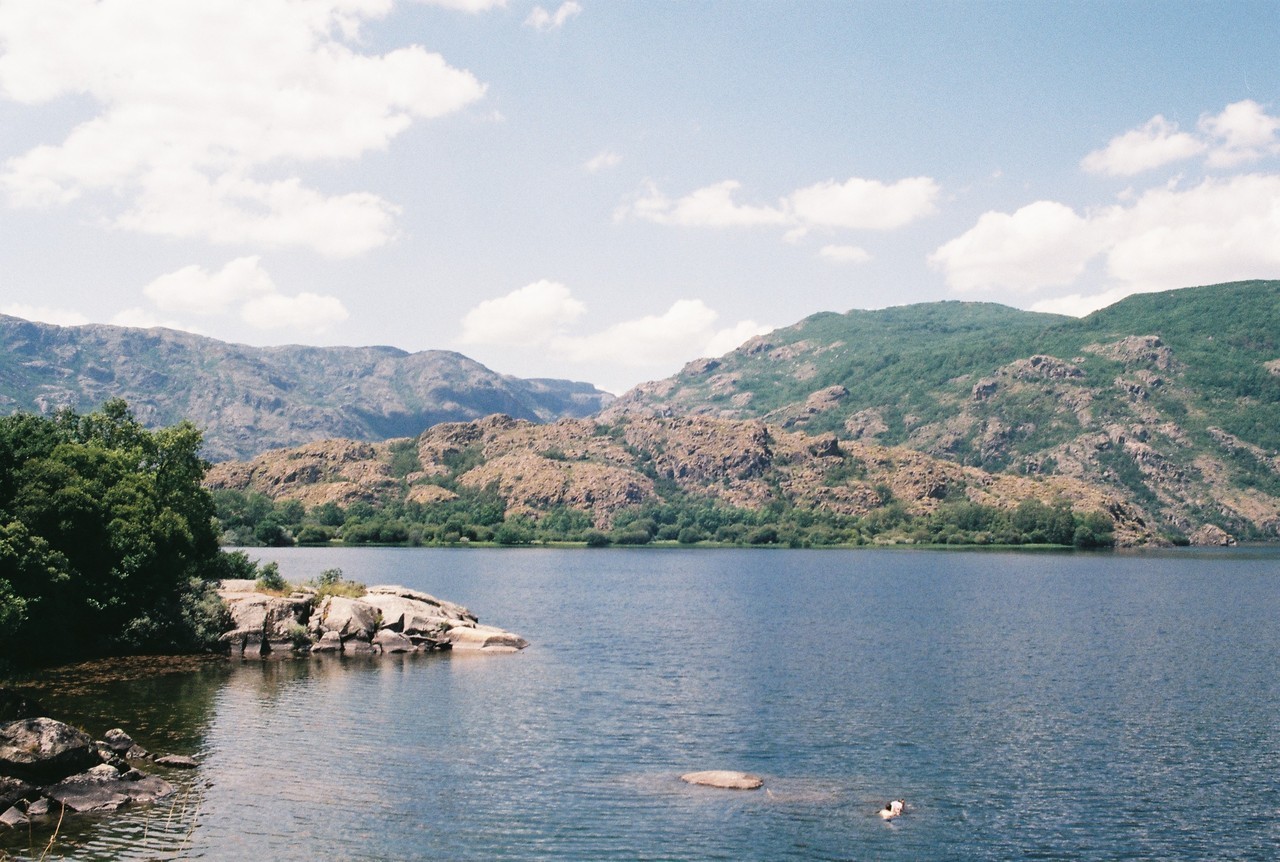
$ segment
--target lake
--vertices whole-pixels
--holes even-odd
[[[64,823],[46,859],[368,860],[745,860],[1276,859],[1280,847],[1280,553],[1274,549],[1095,554],[929,551],[414,549],[254,549],[295,581],[335,566],[364,583],[401,583],[468,606],[482,620],[523,634],[533,646],[516,655],[436,654],[242,663],[228,660],[140,665],[111,682],[72,670],[49,678],[43,699],[97,735],[119,724],[150,750],[196,755],[200,770],[169,775],[181,788],[171,802],[115,818]],[[762,791],[720,791],[684,785],[680,773],[706,769],[745,770],[765,777]],[[6,837],[0,850],[39,858],[48,831]],[[901,796],[909,813],[889,824],[875,816],[880,805]]]

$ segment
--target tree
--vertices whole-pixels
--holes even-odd
[[[115,400],[88,416],[65,410],[51,418],[17,415],[0,419],[0,651],[11,656],[19,644],[37,642],[48,659],[133,651],[187,649],[202,645],[216,626],[209,616],[217,613],[211,583],[227,570],[217,546],[212,497],[199,485],[208,466],[199,456],[201,433],[189,422],[152,432],[137,424],[124,401]]]

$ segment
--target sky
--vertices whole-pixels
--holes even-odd
[[[580,379],[617,393],[814,313],[943,300],[993,301],[1025,309],[1080,315],[1134,293],[1280,275],[1280,3],[1267,2],[881,2],[650,0],[0,0],[0,313],[65,325],[167,326],[244,344],[390,345],[407,350],[455,349],[507,375]]]

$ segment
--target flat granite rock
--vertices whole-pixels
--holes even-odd
[[[744,790],[754,790],[763,786],[763,779],[757,776],[741,772],[725,770],[711,770],[687,773],[681,776],[681,780],[691,784],[723,789]]]

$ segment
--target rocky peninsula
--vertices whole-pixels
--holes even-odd
[[[310,586],[290,588],[286,594],[263,593],[255,580],[225,580],[218,591],[229,612],[234,626],[222,638],[233,656],[248,658],[330,652],[361,654],[449,650],[479,651],[489,653],[516,652],[529,646],[525,638],[499,628],[480,624],[477,617],[464,607],[406,587],[390,585],[370,586],[359,595],[322,594]]]
[[[221,637],[232,659],[286,658],[325,653],[374,656],[379,654],[452,650],[476,653],[514,653],[527,647],[529,642],[517,634],[482,624],[467,608],[403,586],[386,585],[369,588],[343,581],[343,595],[325,591],[323,586],[286,586],[285,590],[263,591],[256,580],[224,580],[217,591],[227,609],[231,627]],[[75,726],[46,716],[40,703],[18,692],[0,688],[0,832],[42,821],[56,821],[69,813],[105,813],[133,805],[154,803],[175,793],[175,786],[164,778],[139,768],[157,766],[165,770],[197,768],[197,760],[181,755],[152,756],[122,729],[112,729],[99,741]]]

